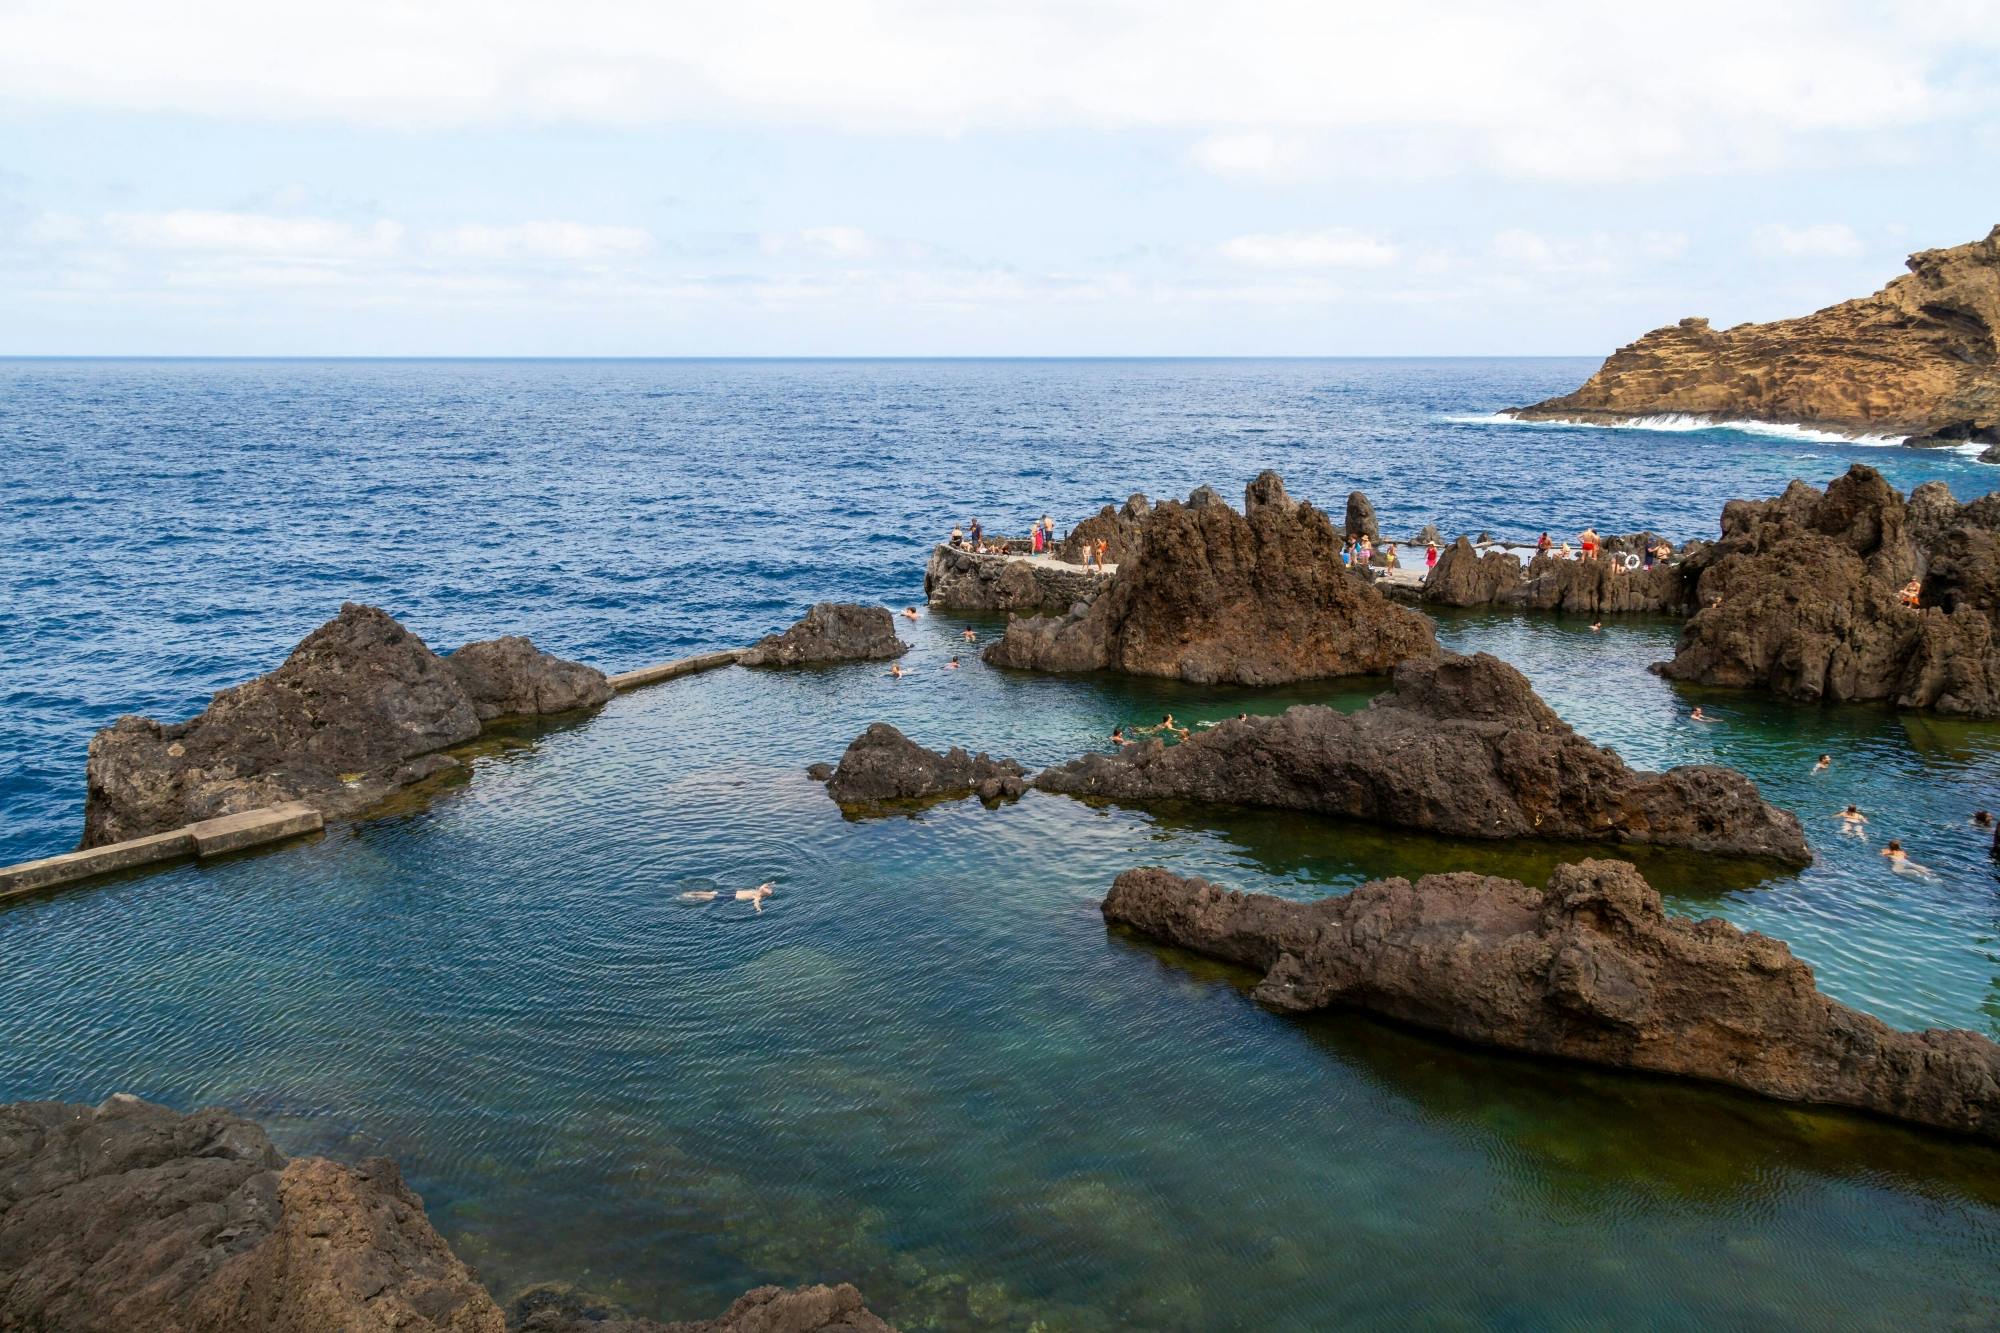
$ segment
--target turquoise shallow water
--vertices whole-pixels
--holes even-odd
[[[1117,870],[1157,862],[1247,888],[1310,897],[1384,874],[1475,867],[1537,879],[1570,848],[1452,843],[1267,813],[1097,808],[1039,794],[991,812],[970,801],[874,820],[848,820],[801,771],[880,717],[932,745],[966,742],[1042,764],[1099,743],[1112,724],[1366,699],[1343,685],[1254,693],[1146,682],[941,671],[963,621],[925,617],[902,682],[866,666],[802,673],[719,672],[624,696],[586,723],[510,735],[484,747],[471,782],[293,849],[114,882],[0,909],[0,1099],[135,1091],[179,1106],[223,1102],[264,1119],[288,1150],[397,1156],[451,1242],[502,1292],[545,1277],[584,1282],[663,1316],[701,1316],[756,1282],[848,1278],[905,1328],[1746,1327],[1992,1327],[2000,1313],[2000,1152],[1845,1115],[1784,1108],[1726,1092],[1473,1052],[1348,1015],[1282,1019],[1244,998],[1251,976],[1107,933],[1095,907]],[[1741,767],[1805,820],[1819,860],[1800,873],[1656,854],[1643,863],[1677,910],[1722,916],[1788,940],[1833,994],[1901,1026],[1958,1025],[2000,1037],[2000,892],[1970,810],[2000,804],[2000,729],[1863,709],[1821,710],[1669,686],[1643,669],[1671,646],[1671,623],[1453,615],[1440,622],[1447,643],[1506,656],[1576,726],[1643,767],[1714,758]],[[74,767],[109,664],[166,698],[274,661],[268,640],[343,568],[322,527],[403,533],[411,548],[476,539],[391,491],[342,518],[304,516],[268,481],[264,541],[302,532],[312,576],[278,572],[253,597],[219,575],[250,540],[216,521],[173,562],[93,565],[100,588],[19,580],[10,624],[32,624],[47,660],[5,659],[13,744]],[[811,599],[807,587],[901,602],[914,595],[916,538],[830,543],[828,560],[744,577],[698,531],[668,542],[625,606],[588,606],[435,565],[380,572],[420,630],[447,644],[473,624],[533,629],[545,609],[558,646],[619,666],[747,636],[779,613],[730,596]],[[1420,422],[1513,386],[1477,376],[1401,404],[1381,432],[1408,454],[1516,447]],[[1846,465],[1733,435],[1717,439],[1712,489],[1752,490],[1766,468]],[[569,590],[601,590],[618,562],[586,505],[565,517]],[[202,582],[220,619],[153,633],[161,661],[145,660],[146,597]],[[61,780],[14,772],[9,815],[75,819]],[[766,910],[680,902],[684,888],[780,882]],[[490,479],[412,480],[481,513],[513,461]],[[1938,883],[1888,876],[1875,849],[1899,835]],[[1836,837],[1830,813],[1851,799],[1875,816],[1873,844]],[[1959,460],[1854,450],[1904,468],[1971,483]],[[917,507],[927,482],[862,473],[852,485]],[[1570,431],[1584,454],[1688,445]],[[113,550],[136,536],[69,530],[70,550]],[[185,460],[157,431],[128,422],[133,448]],[[331,421],[325,401],[299,389],[294,414]],[[1525,517],[1534,497],[1504,490],[1488,503]],[[1703,728],[1684,717],[1694,701],[1723,720]],[[524,390],[519,415],[550,410]]]

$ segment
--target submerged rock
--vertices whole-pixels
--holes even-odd
[[[1942,487],[1920,487],[1908,503],[1874,470],[1857,464],[1822,492],[1798,480],[1773,501],[1731,501],[1723,510],[1721,539],[1694,562],[1696,612],[1684,628],[1673,659],[1658,669],[1672,679],[1765,690],[1803,700],[1878,701],[1978,717],[2000,717],[2000,502],[1992,497],[1960,507]],[[1913,579],[1919,585],[1918,607],[1905,606],[1900,591]]]
[[[471,701],[478,718],[484,723],[501,717],[549,715],[597,707],[608,701],[614,692],[603,673],[591,667],[562,659],[538,649],[524,636],[507,636],[464,646],[444,659]]]
[[[1372,881],[1345,895],[1307,903],[1235,892],[1151,867],[1120,874],[1102,908],[1105,919],[1179,946],[1265,971],[1255,998],[1282,1010],[1352,1007],[1484,1045],[1716,1082],[1778,1099],[1859,1109],[2000,1142],[2000,1046],[1971,1031],[1901,1032],[1819,993],[1811,969],[1778,941],[1713,918],[1699,922],[1665,914],[1658,894],[1627,862],[1588,860],[1556,868],[1544,892],[1507,879],[1464,873]]]
[[[616,1305],[560,1284],[541,1284],[522,1293],[509,1308],[508,1328],[514,1333],[894,1333],[891,1327],[867,1309],[858,1290],[850,1284],[822,1285],[789,1289],[772,1286],[757,1288],[738,1298],[722,1316],[712,1320],[663,1322],[626,1317]]]
[[[909,648],[896,637],[893,615],[884,607],[822,602],[812,607],[800,621],[781,633],[765,636],[740,655],[737,661],[746,666],[794,666],[853,660],[884,660],[899,656]]]
[[[1655,330],[1616,352],[1579,390],[1515,411],[1520,418],[1617,422],[1657,415],[1693,415],[1718,421],[1749,420],[1789,423],[1853,433],[1906,435],[1919,442],[2000,444],[2000,226],[1983,240],[1950,248],[1919,252],[1908,259],[1909,272],[1872,295],[1792,319],[1715,331],[1702,318]]]
[[[1026,790],[1029,770],[1011,759],[992,759],[983,752],[973,756],[957,746],[946,752],[931,751],[913,742],[888,722],[873,723],[848,746],[837,766],[826,776],[828,794],[843,805],[905,800],[924,800],[976,794],[988,802],[1017,798]]]
[[[95,1107],[38,1101],[0,1105],[0,1328],[88,1333],[171,1330],[205,1333],[321,1333],[332,1330],[414,1333],[505,1333],[500,1307],[430,1225],[419,1197],[404,1184],[394,1163],[380,1158],[349,1166],[318,1158],[285,1160],[258,1125],[214,1108],[187,1115],[120,1094]],[[823,1330],[881,1333],[889,1327],[867,1311],[853,1287],[751,1291],[718,1321],[665,1325],[653,1321],[528,1324],[542,1333],[566,1333],[586,1327],[609,1333],[814,1333]]]
[[[1484,653],[1414,660],[1397,667],[1391,688],[1353,715],[1318,706],[1297,706],[1282,714],[1224,722],[1175,746],[1154,741],[1108,754],[1091,754],[1041,772],[1034,785],[1053,792],[1123,801],[1181,800],[1307,811],[1456,836],[1491,839],[1533,837],[1658,845],[1803,863],[1811,858],[1797,817],[1765,803],[1751,780],[1727,767],[1691,764],[1660,773],[1631,770],[1616,753],[1580,737],[1541,700],[1518,670]]]
[[[442,659],[385,611],[348,602],[336,617],[307,636],[277,670],[219,693],[198,717],[172,725],[128,716],[96,734],[89,749],[83,846],[90,847],[155,834],[190,823],[299,800],[329,816],[352,813],[403,787],[458,765],[438,750],[475,738],[485,722],[501,716],[561,713],[602,705],[613,693],[602,672],[540,651],[525,637],[511,636],[470,645]]]
[[[1246,495],[1247,516],[1197,492],[1185,506],[1168,500],[1153,507],[1140,529],[1139,550],[1089,605],[1060,618],[1015,619],[983,658],[992,665],[1051,671],[1113,670],[1207,683],[1275,684],[1306,679],[1387,671],[1399,661],[1436,652],[1435,634],[1425,616],[1389,602],[1366,580],[1340,565],[1340,538],[1323,512],[1285,496],[1281,480],[1269,472],[1254,481]]]

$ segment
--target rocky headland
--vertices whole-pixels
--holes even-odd
[[[1150,867],[1120,874],[1102,908],[1106,920],[1174,945],[1264,971],[1254,997],[1283,1011],[1349,1007],[1479,1044],[1615,1067],[1705,1080],[1788,1101],[1852,1108],[2000,1142],[2000,1046],[1970,1031],[1901,1032],[1819,993],[1810,967],[1792,956],[1784,943],[1713,918],[1699,922],[1665,914],[1659,895],[1627,862],[1588,860],[1556,868],[1544,891],[1508,879],[1461,873],[1371,881],[1348,894],[1307,903],[1233,891]]]
[[[884,607],[837,603],[819,603],[810,608],[806,615],[785,631],[764,637],[738,655],[737,662],[747,667],[778,667],[822,664],[845,661],[893,659],[909,649],[897,638],[893,615]]]
[[[1871,295],[1792,319],[1714,331],[1705,319],[1693,318],[1654,331],[1614,353],[1584,385],[1569,394],[1515,410],[1518,418],[1615,423],[1666,415],[1793,424],[1850,434],[1907,436],[1912,444],[1977,442],[2000,447],[2000,226],[1981,241],[1910,255],[1907,273]]]
[[[214,1108],[186,1115],[121,1094],[95,1107],[48,1102],[0,1105],[0,1328],[75,1333],[327,1333],[505,1333],[510,1327],[564,1333],[890,1333],[852,1287],[759,1288],[716,1320],[667,1324],[529,1300],[512,1321],[433,1228],[393,1162],[375,1158],[350,1166],[319,1158],[285,1159],[255,1123]]]
[[[1604,557],[1596,560],[1564,559],[1550,553],[1534,554],[1525,565],[1517,554],[1502,550],[1479,551],[1465,536],[1442,548],[1437,564],[1429,570],[1417,595],[1422,602],[1453,607],[1492,606],[1592,614],[1642,612],[1685,614],[1693,609],[1693,579],[1685,564],[1658,563],[1651,569],[1627,569],[1615,556],[1624,553],[1609,543]],[[1682,552],[1683,562],[1692,556],[1692,544]]]
[[[602,672],[543,653],[517,635],[473,644],[441,658],[385,611],[350,602],[330,621],[306,637],[276,671],[218,693],[199,716],[173,725],[128,715],[96,734],[89,747],[83,846],[93,847],[166,831],[188,824],[292,801],[305,802],[328,816],[350,814],[404,786],[457,765],[439,751],[478,737],[484,724],[502,717],[556,714],[596,707],[610,698],[612,690]]]
[[[1029,771],[1013,759],[992,759],[984,752],[973,755],[956,746],[945,752],[932,751],[908,739],[899,729],[885,722],[875,722],[854,739],[836,766],[817,764],[808,770],[810,776],[826,782],[829,795],[843,806],[898,801],[924,801],[976,795],[989,803],[1020,797],[1026,789]]]
[[[1033,785],[1073,796],[1139,803],[1170,800],[1296,810],[1454,836],[1487,839],[1530,837],[1647,844],[1805,864],[1811,857],[1798,818],[1765,802],[1750,779],[1728,767],[1690,764],[1659,773],[1632,770],[1615,752],[1580,737],[1535,694],[1524,676],[1498,659],[1482,653],[1410,660],[1397,668],[1391,688],[1353,715],[1318,706],[1297,706],[1280,715],[1227,721],[1174,746],[1151,742],[1110,753],[1094,753],[1042,771]]]
[[[1309,679],[1386,672],[1403,660],[1437,652],[1434,631],[1425,616],[1389,602],[1366,579],[1345,569],[1339,559],[1341,534],[1320,510],[1289,497],[1276,473],[1265,472],[1246,489],[1244,513],[1234,511],[1209,488],[1199,488],[1184,504],[1169,500],[1150,507],[1140,522],[1137,553],[1127,557],[1094,600],[1062,617],[1015,618],[983,657],[991,666],[1075,672],[1107,669],[1207,683],[1269,685]]]
[[[1134,492],[1121,508],[1105,504],[1097,514],[1080,521],[1054,548],[1052,553],[1062,561],[1079,565],[1085,563],[1087,552],[1095,549],[1098,542],[1105,542],[1104,561],[1112,565],[1120,565],[1136,557],[1141,550],[1143,524],[1151,509],[1151,503],[1143,493]]]
[[[1925,483],[1906,500],[1872,469],[1857,464],[1822,491],[1797,480],[1776,500],[1731,502],[1722,513],[1722,537],[1689,565],[1696,609],[1662,674],[1676,680],[1761,689],[1800,700],[1877,701],[1974,717],[2000,717],[2000,496],[1959,505],[1941,482]],[[1916,582],[1916,606],[1906,604],[1902,592]]]

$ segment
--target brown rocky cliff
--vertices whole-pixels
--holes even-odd
[[[1523,419],[1620,421],[1638,417],[1686,414],[1711,418],[1789,423],[1856,434],[1893,434],[1940,441],[1971,439],[2000,445],[2000,226],[1981,241],[1911,255],[1908,273],[1873,294],[1792,319],[1713,330],[1705,319],[1693,318],[1654,331],[1614,353],[1579,390],[1515,411]]]

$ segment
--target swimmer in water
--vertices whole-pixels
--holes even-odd
[[[907,606],[902,614],[907,619],[913,621],[917,620],[919,616],[917,609],[913,606]]]
[[[964,629],[961,636],[964,641],[970,643],[976,641],[977,637],[976,633],[971,627]]]
[[[734,896],[737,901],[751,901],[755,907],[756,912],[762,914],[762,900],[771,895],[774,889],[774,882],[767,882],[751,889],[735,891]]]
[[[1978,810],[1971,816],[1971,821],[1975,826],[1983,828],[1993,825],[1993,816],[1987,810]]]
[[[1115,726],[1109,739],[1114,746],[1122,747],[1132,744],[1125,735],[1122,726]]]
[[[705,902],[714,900],[718,895],[718,890],[694,890],[682,892],[679,896],[682,901]]]
[[[960,662],[958,656],[953,656],[946,665],[945,669],[952,670],[960,669]]]
[[[1842,833],[1866,839],[1865,827],[1868,821],[1866,816],[1855,805],[1851,804],[1836,815],[1842,822]]]
[[[1249,716],[1247,712],[1241,712],[1233,719],[1219,719],[1204,721],[1197,724],[1200,729],[1209,729],[1221,725],[1228,720],[1241,721],[1248,720]]]
[[[906,674],[899,663],[893,663],[887,675],[892,678],[900,678]]]
[[[1891,840],[1880,854],[1889,860],[1890,868],[1894,873],[1927,880],[1938,878],[1933,871],[1909,860],[1899,841]]]
[[[1818,759],[1814,766],[1812,772],[1817,773],[1822,772],[1829,768],[1831,763],[1831,758],[1830,754],[1822,754]]]
[[[1692,710],[1690,717],[1691,721],[1707,723],[1718,720],[1707,716],[1703,712],[1700,706],[1696,705]]]
[[[1601,621],[1592,623],[1589,627],[1591,632],[1601,632]]]
[[[1162,722],[1152,727],[1141,729],[1148,732],[1162,732],[1170,734],[1179,739],[1185,739],[1189,734],[1188,729],[1180,725],[1170,712],[1163,717]]]

